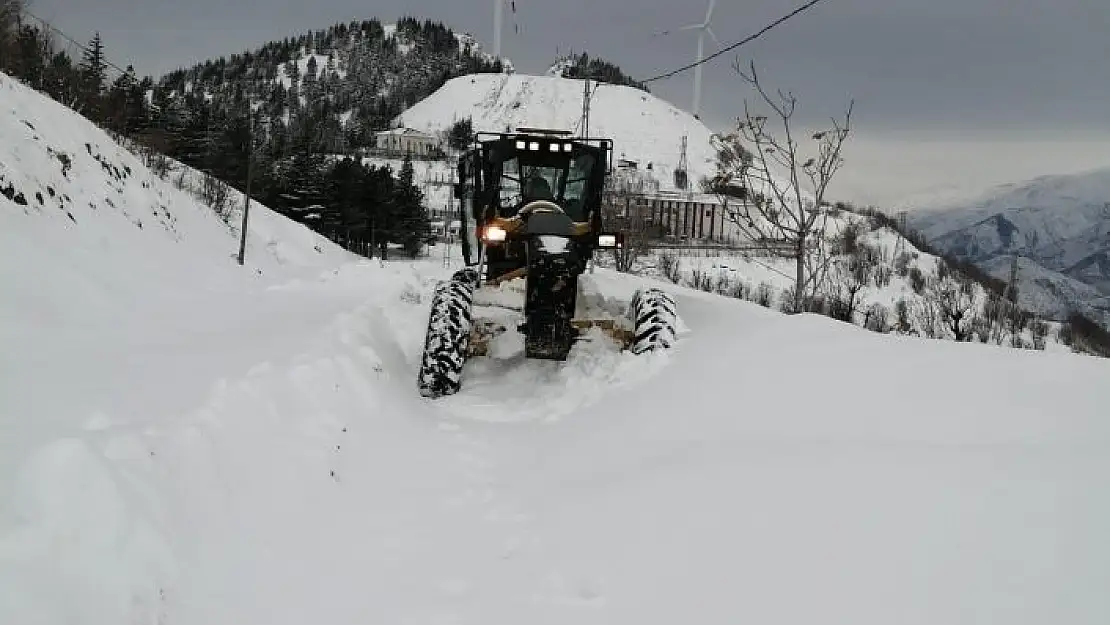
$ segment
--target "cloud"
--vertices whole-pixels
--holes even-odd
[[[857,144],[848,147],[852,165],[841,174],[839,188],[854,199],[890,200],[900,194],[960,181],[1007,179],[1105,164],[1110,148],[1110,36],[1110,1],[1101,0],[828,0],[768,33],[762,40],[736,50],[743,60],[755,59],[769,87],[793,90],[799,97],[798,121],[813,124],[841,114],[849,99],[855,99],[854,127]],[[315,0],[190,0],[95,0],[35,0],[31,9],[82,41],[101,30],[110,59],[122,65],[133,63],[139,73],[159,73],[341,21],[376,17],[387,22],[406,14],[438,20],[492,44],[492,2],[488,0]],[[611,60],[639,79],[691,62],[696,50],[696,33],[688,31],[653,37],[654,32],[702,20],[708,0],[685,3],[660,0],[516,0],[517,12],[505,11],[504,51],[523,72],[544,72],[557,52],[582,51]],[[731,53],[704,67],[703,119],[714,129],[724,129],[753,94],[731,70]],[[747,0],[743,3],[718,1],[712,28],[725,43],[742,39],[799,4],[803,0]],[[653,93],[687,109],[692,104],[692,71],[651,85]]]
[[[956,191],[964,192],[981,190],[993,185],[1020,181],[1043,175],[1077,173],[1099,168],[1110,168],[1110,132],[1099,134],[1073,135],[1053,135],[1049,133],[1027,136],[990,133],[950,134],[861,133],[851,137],[844,146],[845,165],[837,174],[830,188],[830,198],[886,208],[911,200],[914,196]]]

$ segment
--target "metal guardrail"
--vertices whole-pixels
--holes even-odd
[[[644,244],[647,250],[654,253],[667,252],[682,257],[696,257],[701,258],[721,256],[734,257],[792,257],[793,247],[788,242],[760,243],[706,243],[688,244],[651,241]]]

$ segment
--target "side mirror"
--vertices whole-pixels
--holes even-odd
[[[597,236],[597,247],[600,249],[618,249],[623,247],[624,239],[622,231],[615,233],[602,233]]]

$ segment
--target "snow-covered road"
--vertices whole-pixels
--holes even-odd
[[[32,436],[0,530],[0,606],[11,623],[168,623],[672,623],[676,621],[788,623],[1098,623],[1110,616],[1102,591],[1110,584],[1110,546],[1099,535],[1110,523],[1110,429],[1104,360],[884,337],[814,316],[787,318],[749,303],[680,290],[679,309],[691,331],[672,352],[638,359],[600,342],[583,344],[565,364],[524,361],[507,345],[497,358],[472,362],[461,395],[433,402],[417,396],[414,376],[432,282],[447,271],[433,263],[362,263],[253,292],[220,315],[205,313],[213,299],[166,318],[173,336],[131,318],[122,351],[111,333],[86,337],[80,356],[116,353],[146,366],[86,367],[93,380],[50,397],[53,414],[86,415],[48,443]],[[630,294],[637,281],[601,270],[592,279],[614,297]],[[30,375],[14,396],[27,415],[42,392]]]

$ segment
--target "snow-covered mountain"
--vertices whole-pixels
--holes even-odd
[[[1077,308],[1096,319],[1103,313],[1106,325],[1110,328],[1110,316],[1104,316],[1105,311],[1110,311],[1110,295],[1090,285],[1058,272],[1046,268],[1032,259],[1021,256],[999,255],[977,263],[988,273],[998,279],[1009,281],[1013,262],[1016,258],[1019,289],[1018,299],[1022,306],[1031,311],[1036,311],[1052,319],[1062,319]]]
[[[1076,307],[1102,316],[1110,328],[1110,308],[1105,299],[1110,293],[1110,168],[1080,174],[1044,176],[1024,182],[999,186],[970,199],[935,203],[917,202],[906,206],[909,224],[946,252],[979,264],[998,277],[1009,277],[1009,257],[1019,256],[1027,260],[1019,273],[1022,287],[1035,293],[1029,301],[1039,303],[1039,312],[1055,313]]]
[[[603,341],[580,342],[566,362],[527,361],[510,333],[467,366],[462,393],[440,402],[418,397],[415,379],[433,287],[458,267],[458,255],[387,263],[356,258],[260,206],[252,206],[247,268],[235,264],[236,230],[76,114],[0,75],[0,189],[0,280],[0,623],[47,625],[470,623],[628,623],[668,625],[691,618],[708,623],[974,623],[986,614],[1009,625],[1094,625],[1110,621],[1103,580],[1110,579],[1106,475],[1110,475],[1110,360],[877,334],[813,315],[785,316],[752,303],[601,269],[582,277],[590,288],[620,301],[647,283],[672,291],[688,332],[669,352],[635,357]]]
[[[343,153],[375,145],[374,131],[387,128],[389,120],[442,85],[450,77],[473,73],[513,71],[510,63],[486,53],[473,35],[456,32],[442,23],[405,17],[390,25],[374,19],[335,24],[326,29],[306,31],[293,37],[272,41],[257,48],[173,71],[158,79],[150,95],[157,112],[152,123],[157,131],[170,131],[174,136],[203,137],[246,119],[244,100],[253,102],[257,121],[256,138],[258,152],[279,159],[289,156],[295,149]],[[214,170],[210,156],[185,139],[170,143],[174,157],[199,169]]]
[[[518,74],[475,74],[452,79],[431,95],[396,117],[395,124],[431,132],[446,131],[455,121],[471,117],[475,131],[501,132],[523,126],[577,131],[581,122],[584,81],[553,76],[534,76]],[[710,142],[713,131],[687,112],[649,93],[629,86],[592,83],[589,136],[614,139],[615,157],[636,161],[639,171],[651,167],[653,177],[663,190],[674,190],[674,170],[680,160],[682,136],[688,136],[687,157],[691,183],[695,188],[700,178],[715,173],[715,153]]]

